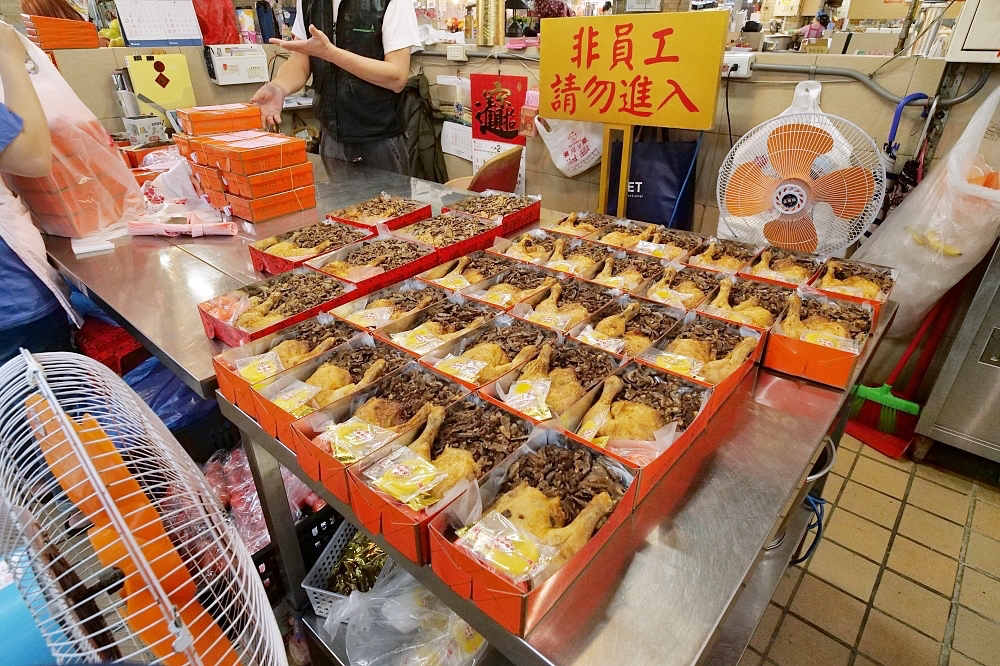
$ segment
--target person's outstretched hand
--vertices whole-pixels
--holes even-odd
[[[331,60],[331,53],[335,48],[325,34],[313,25],[309,25],[309,30],[311,37],[306,40],[300,40],[284,41],[279,39],[271,38],[270,43],[283,47],[289,51],[296,53],[301,53],[308,56],[321,58],[327,60]]]
[[[254,94],[250,101],[253,104],[257,105],[261,110],[265,125],[276,125],[281,123],[281,114],[286,93],[282,88],[273,83],[266,83]]]

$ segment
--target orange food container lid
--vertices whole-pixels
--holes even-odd
[[[178,110],[178,119],[187,134],[198,135],[213,134],[223,132],[234,132],[244,130],[260,129],[263,125],[260,109],[253,105],[238,103],[222,105],[199,107],[194,107]]]
[[[303,139],[276,134],[269,135],[235,143],[213,146],[210,152],[210,163],[224,171],[239,175],[251,175],[306,163],[306,143]]]
[[[274,195],[256,199],[247,199],[233,195],[228,195],[227,199],[232,209],[232,214],[236,216],[251,222],[259,222],[308,209],[316,206],[315,187],[311,185],[306,187]]]
[[[236,132],[223,133],[201,136],[189,135],[187,140],[190,146],[190,152],[188,159],[198,164],[210,165],[209,157],[212,153],[212,147],[220,144],[237,142],[268,135],[268,133],[260,130],[244,130]]]
[[[277,170],[264,172],[248,176],[223,172],[222,177],[226,185],[226,191],[231,194],[249,199],[260,198],[308,186],[314,183],[313,165],[309,162]]]

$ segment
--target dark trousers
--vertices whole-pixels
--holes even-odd
[[[321,137],[320,148],[321,157],[356,163],[404,175],[410,175],[409,162],[405,141],[403,135],[361,143],[342,143],[333,139],[328,133],[324,132]]]
[[[22,347],[33,353],[60,351],[72,351],[71,340],[71,325],[65,311],[61,306],[50,314],[31,322],[11,329],[0,331],[0,364],[5,363],[19,353]]]

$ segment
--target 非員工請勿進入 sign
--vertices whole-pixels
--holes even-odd
[[[643,125],[706,130],[714,124],[728,20],[726,12],[704,11],[550,19],[543,20],[540,63],[540,116],[627,125]]]

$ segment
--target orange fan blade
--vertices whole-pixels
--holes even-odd
[[[770,165],[782,179],[794,178],[809,181],[812,163],[818,155],[828,153],[833,147],[833,140],[829,133],[822,129],[811,125],[794,123],[781,126],[773,130],[767,138],[767,145]]]
[[[793,218],[781,218],[768,222],[763,229],[763,234],[771,245],[795,251],[806,252],[815,252],[818,245],[818,238],[816,229],[808,214]]]
[[[746,162],[739,165],[730,177],[725,195],[725,205],[731,215],[739,217],[747,217],[761,213],[771,208],[771,201],[773,193],[780,181],[764,174],[760,166],[753,162]]]
[[[875,182],[873,174],[868,170],[858,166],[854,166],[829,173],[815,180],[812,187],[815,199],[831,204],[835,216],[846,219],[852,219],[861,214],[875,190]]]

